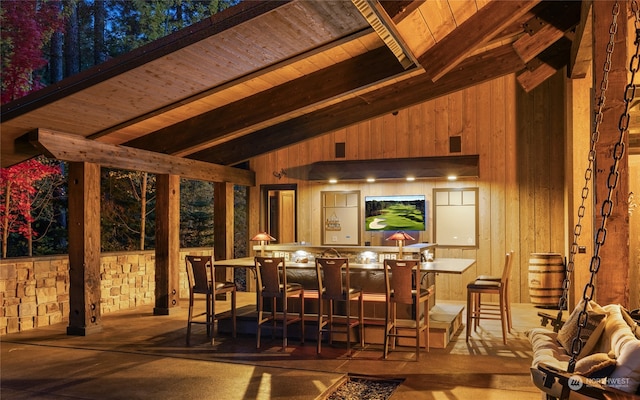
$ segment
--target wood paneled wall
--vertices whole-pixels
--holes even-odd
[[[566,97],[564,74],[560,72],[532,92],[526,93],[520,89],[513,76],[504,77],[387,115],[336,131],[322,136],[252,160],[250,168],[256,172],[257,187],[251,189],[250,232],[258,231],[259,184],[298,184],[298,241],[320,244],[321,223],[320,191],[360,190],[361,196],[385,194],[425,194],[428,200],[429,228],[420,234],[419,241],[432,242],[432,189],[443,187],[479,187],[479,246],[473,249],[437,248],[437,257],[475,258],[478,263],[462,276],[439,275],[437,283],[439,299],[465,300],[466,284],[478,274],[500,274],[506,251],[514,250],[516,255],[511,296],[513,302],[529,302],[528,283],[528,262],[532,252],[556,252],[566,254],[567,232],[572,232],[566,217],[565,161]],[[449,155],[449,136],[462,136],[462,154],[480,154],[480,173],[478,178],[450,182],[445,179],[418,180],[414,182],[395,181],[338,183],[333,184],[305,181],[306,167],[316,161],[336,160],[334,152],[336,142],[346,143],[346,160]],[[363,231],[360,244],[385,245],[382,234]],[[280,178],[274,176],[273,171],[287,170],[287,175]]]

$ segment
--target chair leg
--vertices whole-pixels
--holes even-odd
[[[474,293],[473,310],[474,332],[477,332],[477,328],[479,327],[480,323],[480,316],[482,312],[482,304],[481,293]]]
[[[232,318],[232,332],[233,338],[236,338],[237,334],[237,321],[236,300],[236,291],[234,290],[231,292],[232,296],[232,302],[231,306]]]
[[[471,324],[473,320],[473,308],[472,300],[473,294],[468,289],[467,294],[467,303],[466,307],[467,307],[466,329],[466,341],[468,341],[471,333]]]
[[[391,306],[391,321],[392,327],[391,331],[392,335],[391,350],[395,350],[397,339],[397,305],[394,301]]]
[[[503,293],[501,292],[499,297],[500,305],[500,317],[502,329],[503,342],[506,346],[507,342],[506,334],[507,332],[507,315],[505,305],[505,301]]]
[[[360,330],[359,328],[360,336],[360,344],[363,349],[365,345],[365,339],[364,334],[365,336],[364,321],[364,298],[362,294],[362,292],[359,298],[359,324]]]
[[[317,354],[321,353],[322,331],[324,321],[323,310],[323,306],[324,300],[319,295],[318,304],[318,320],[317,341]]]
[[[416,303],[416,312],[414,320],[416,325],[415,339],[416,343],[416,361],[418,361],[420,356],[420,330],[419,311],[419,307],[420,305]]]
[[[257,336],[257,348],[260,348],[261,331],[263,316],[263,308],[264,300],[262,296],[258,296],[257,300],[258,302],[258,320],[256,336]]]
[[[272,340],[276,339],[275,338],[275,332],[277,327],[276,312],[276,298],[274,297],[273,296],[272,301],[271,317],[272,323],[272,327],[271,331],[272,335]]]
[[[509,296],[509,288],[508,283],[505,287],[504,291],[505,303],[507,319],[507,325],[509,334],[513,328],[512,323],[511,304]]]
[[[388,343],[389,339],[390,319],[390,308],[391,306],[389,302],[386,303],[385,324],[384,342],[383,351],[383,357],[386,359],[388,355]]]
[[[285,294],[282,301],[283,303],[283,329],[282,327],[283,335],[283,345],[282,350],[285,351],[287,346],[287,328],[288,324],[287,307],[287,298]]]
[[[213,296],[207,293],[206,298],[206,326],[207,338],[211,338],[212,336],[212,327],[213,323],[212,308]]]
[[[333,306],[334,308],[333,300],[330,299],[328,302],[328,312],[327,310],[328,316],[328,324],[329,344],[332,344],[333,332],[334,327],[333,326],[334,319],[333,316]]]
[[[346,300],[346,321],[347,329],[346,334],[347,346],[346,344],[347,355],[350,355],[351,333],[351,328],[350,326],[351,322],[350,313],[351,315],[350,308],[350,300]]]
[[[187,330],[186,343],[188,347],[190,344],[190,340],[192,320],[194,301],[193,294],[190,294],[189,304],[188,313],[188,319]]]
[[[429,352],[430,350],[430,340],[429,335],[430,325],[429,310],[429,306],[428,301],[427,299],[424,303],[425,310],[424,315],[424,319],[425,319],[424,323],[426,326],[425,331],[424,329],[425,335],[425,341],[426,351]]]
[[[301,340],[301,345],[305,344],[304,343],[305,337],[305,330],[304,309],[304,295],[302,292],[300,295],[300,328],[301,334],[300,332]]]

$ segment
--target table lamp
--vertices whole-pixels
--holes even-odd
[[[271,236],[266,232],[261,232],[257,234],[250,240],[253,241],[259,241],[261,246],[261,256],[264,256],[266,243],[270,241],[276,240],[275,238]]]
[[[387,238],[387,240],[394,240],[398,242],[399,251],[399,255],[398,257],[399,259],[403,259],[403,245],[405,240],[415,240],[415,239],[406,233],[402,231],[398,231]]]

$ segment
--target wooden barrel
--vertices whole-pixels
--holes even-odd
[[[563,292],[562,286],[565,275],[565,268],[562,255],[555,253],[532,253],[530,257],[528,278],[529,282],[529,291],[531,303],[537,306],[547,308],[557,308],[559,300],[562,296]]]

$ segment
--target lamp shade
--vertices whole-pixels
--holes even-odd
[[[275,240],[275,238],[271,236],[266,232],[261,232],[257,234],[250,240],[255,241],[271,241]]]
[[[387,240],[397,240],[395,241],[404,240],[415,240],[415,239],[406,233],[402,231],[398,231],[387,238]]]

